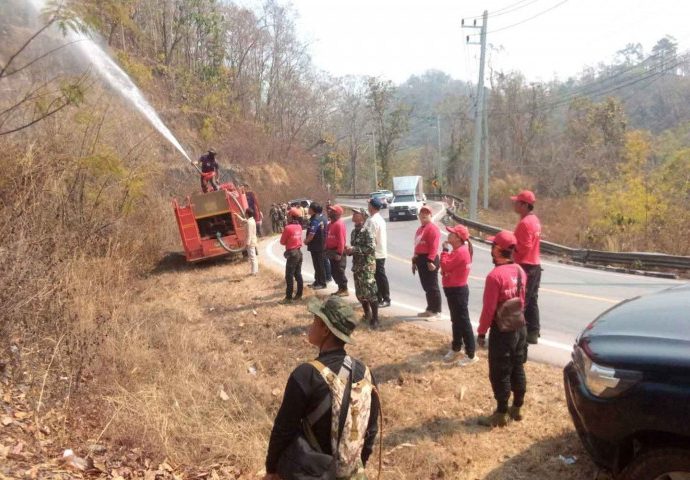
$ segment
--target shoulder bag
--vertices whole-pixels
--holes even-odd
[[[516,265],[518,278],[517,283],[517,296],[503,302],[498,308],[496,312],[495,321],[497,327],[500,332],[511,332],[516,331],[526,325],[521,298],[521,293],[523,288],[522,281],[522,274],[520,266]]]

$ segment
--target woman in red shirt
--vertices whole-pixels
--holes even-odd
[[[468,306],[469,293],[468,282],[472,258],[472,246],[469,240],[469,231],[464,225],[459,225],[452,227],[445,227],[449,233],[447,241],[443,242],[443,249],[440,260],[440,265],[442,276],[442,286],[447,299],[452,325],[452,334],[453,338],[451,348],[444,357],[444,361],[451,362],[458,360],[458,366],[465,366],[479,361],[475,354],[475,341],[469,315]],[[462,357],[462,347],[464,343],[466,356]]]

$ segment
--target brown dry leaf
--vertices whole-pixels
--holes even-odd
[[[280,395],[281,391],[280,389],[276,388],[271,391],[271,394],[276,397]]]
[[[16,411],[15,413],[14,411],[14,417],[17,419],[21,420],[25,419],[29,417],[29,413],[20,411]]]
[[[3,395],[3,401],[8,404],[11,402],[11,395],[9,391]]]
[[[159,465],[159,469],[162,470],[164,470],[168,472],[172,472],[173,470],[173,468],[166,462],[168,461],[164,461],[163,463]]]
[[[24,446],[24,442],[20,441],[12,448],[11,453],[14,455],[19,455],[21,452]]]
[[[228,395],[222,388],[219,393],[220,398],[224,401],[228,401],[230,397]]]
[[[220,480],[220,477],[216,471],[217,470],[212,470],[211,475],[212,480]]]
[[[11,425],[13,423],[13,419],[12,418],[8,416],[4,416],[1,422],[4,427]]]

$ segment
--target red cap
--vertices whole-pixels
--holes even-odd
[[[431,214],[433,213],[430,207],[426,205],[425,205],[421,207],[419,213],[421,213],[425,211]]]
[[[302,213],[298,208],[294,207],[290,209],[289,208],[288,215],[294,217],[302,217]]]
[[[328,209],[333,211],[339,216],[341,216],[342,215],[344,211],[342,207],[340,205],[336,204],[337,205],[332,205],[328,206]]]
[[[529,190],[522,190],[518,195],[510,197],[512,201],[518,201],[526,203],[530,205],[534,204],[536,200],[535,194]]]
[[[487,237],[486,240],[496,245],[503,250],[508,250],[516,246],[517,242],[515,235],[511,231],[503,230],[494,236]]]
[[[449,233],[453,233],[459,236],[463,241],[467,241],[469,238],[469,231],[467,227],[463,225],[455,225],[457,226],[450,227],[446,227],[446,229]]]

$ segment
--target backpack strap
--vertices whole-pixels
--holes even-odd
[[[330,395],[326,395],[317,407],[307,415],[307,422],[312,426],[330,410],[332,401]],[[350,356],[346,354],[343,364],[338,373],[338,377],[340,377],[343,382],[347,381],[350,373],[353,370],[352,365],[352,360]],[[308,362],[321,373],[327,368],[324,364],[317,360]]]

